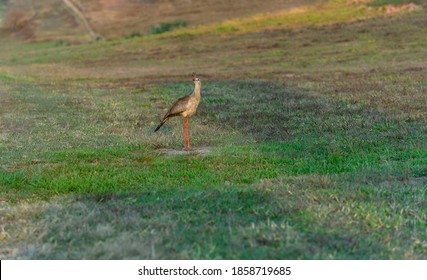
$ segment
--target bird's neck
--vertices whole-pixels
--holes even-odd
[[[201,85],[198,83],[196,83],[195,86],[193,94],[197,99],[200,99],[201,95],[200,94]]]

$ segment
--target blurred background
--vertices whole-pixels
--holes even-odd
[[[115,38],[121,36],[129,36],[144,35],[156,32],[156,28],[170,28],[170,26],[158,26],[165,22],[177,26],[190,26],[222,21],[231,18],[248,16],[257,13],[268,12],[327,1],[321,0],[240,0],[236,1],[218,0],[205,0],[201,1],[193,0],[0,0],[0,24],[7,33],[24,40],[39,41],[54,39],[64,39],[74,41],[85,40],[87,36],[94,33],[105,38]]]

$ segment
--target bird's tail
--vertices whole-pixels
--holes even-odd
[[[168,119],[164,119],[157,127],[154,131],[155,132],[159,130],[167,120]]]

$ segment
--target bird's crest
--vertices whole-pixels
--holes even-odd
[[[195,81],[199,81],[199,80],[196,76],[196,72],[193,72],[192,75],[192,80]]]

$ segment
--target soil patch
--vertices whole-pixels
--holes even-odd
[[[179,150],[164,148],[160,148],[156,150],[160,152],[168,156],[185,155],[192,155],[196,154],[201,155],[206,155],[210,153],[211,152],[211,148],[209,147],[197,147],[193,148],[189,151],[183,150],[185,149]]]

